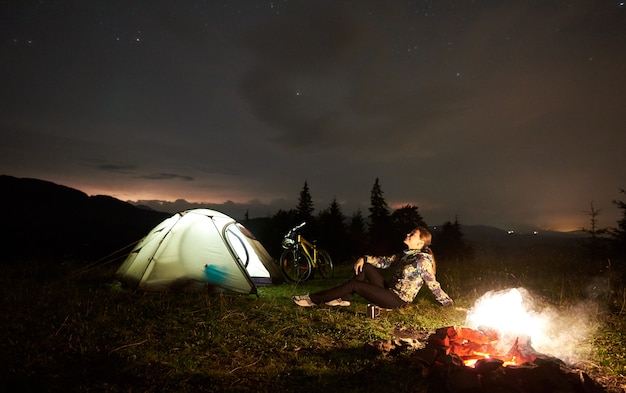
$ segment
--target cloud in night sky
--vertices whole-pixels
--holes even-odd
[[[626,186],[625,123],[626,89],[626,8],[616,1],[366,1],[137,1],[74,4],[42,1],[7,2],[0,5],[1,23],[0,164],[5,174],[53,181],[93,194],[108,194],[123,200],[154,201],[178,208],[187,202],[206,203],[226,211],[248,207],[251,218],[294,207],[306,180],[317,209],[324,209],[335,197],[348,215],[357,208],[367,213],[371,188],[377,177],[391,207],[414,203],[430,225],[459,217],[461,222],[511,228],[528,225],[561,230],[587,227],[590,203],[601,209],[600,226],[614,225],[620,214],[611,203]]]

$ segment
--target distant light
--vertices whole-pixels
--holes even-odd
[[[533,234],[534,235],[538,235],[538,231],[534,231]]]
[[[506,233],[510,234],[514,234],[514,231],[512,230],[508,230],[508,232]]]

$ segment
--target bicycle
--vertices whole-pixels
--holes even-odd
[[[315,242],[312,242],[304,238],[298,231],[307,223],[303,222],[288,231],[283,238],[282,242],[282,246],[285,250],[282,254],[280,260],[281,269],[285,277],[289,280],[294,282],[305,281],[313,277],[313,269],[317,270],[323,278],[332,278],[334,271],[334,266],[331,258],[329,254],[326,250],[318,248]]]

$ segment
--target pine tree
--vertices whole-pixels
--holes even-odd
[[[366,221],[360,209],[357,209],[352,215],[348,226],[349,244],[348,251],[349,251],[348,255],[353,257],[363,255],[367,250],[367,234]]]
[[[438,258],[442,259],[453,260],[463,257],[464,261],[473,258],[473,253],[470,247],[465,242],[460,222],[457,215],[454,222],[447,221],[442,225],[441,230],[434,235],[433,248]]]
[[[328,208],[323,210],[320,214],[320,218],[324,219],[323,221],[328,225],[337,226],[335,227],[340,227],[345,225],[345,216],[342,211],[340,206],[335,197],[331,203]]]
[[[384,198],[382,189],[379,183],[379,179],[377,177],[371,192],[371,205],[369,209],[370,213],[369,220],[369,232],[370,240],[369,249],[372,254],[382,255],[390,253],[393,234],[391,230],[391,222],[389,210],[387,203]]]
[[[305,181],[303,188],[300,193],[298,203],[296,210],[296,216],[298,220],[307,222],[312,221],[312,215],[314,208],[307,181]]]
[[[335,197],[329,207],[321,211],[318,216],[318,221],[320,246],[326,249],[331,254],[331,258],[337,263],[344,260],[348,255],[348,246],[347,248],[348,239],[347,230],[345,222],[346,219]]]
[[[406,234],[413,230],[418,226],[428,227],[427,226],[419,212],[417,206],[408,204],[395,210],[391,215],[394,237],[394,246],[392,251],[400,251],[405,248],[403,241],[405,238]]]
[[[605,239],[601,237],[609,231],[605,228],[598,228],[598,217],[600,214],[601,210],[595,208],[593,200],[590,205],[590,210],[585,212],[590,218],[590,229],[582,228],[582,230],[590,235],[589,241],[584,244],[588,249],[592,257],[596,257],[600,256],[603,252]]]
[[[626,255],[626,202],[619,200],[614,200],[613,202],[622,212],[622,218],[618,222],[618,227],[611,230],[612,241],[615,255],[619,258],[624,258],[624,255]],[[620,192],[626,195],[626,190],[622,189],[621,188]]]

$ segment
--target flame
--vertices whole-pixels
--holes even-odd
[[[522,355],[519,346],[519,338],[524,337],[528,339],[528,348],[530,342],[543,335],[546,328],[545,322],[532,310],[531,305],[528,301],[529,297],[528,292],[522,288],[515,288],[498,292],[491,291],[482,296],[468,312],[466,319],[466,326],[470,329],[480,332],[488,331],[494,336],[489,343],[479,341],[480,347],[473,343],[476,348],[472,351],[470,347],[466,347],[461,358],[466,366],[474,368],[479,360],[497,359],[503,362],[502,366],[518,365],[528,361],[528,356]],[[461,355],[460,351],[455,353]]]
[[[524,302],[522,292],[526,291],[517,287],[504,292],[488,292],[480,298],[468,312],[466,320],[466,325],[473,328],[488,327],[496,330],[501,333],[509,333],[513,335],[520,333],[528,334],[541,328],[540,321],[537,321],[532,312]]]
[[[504,366],[516,365],[521,364],[516,361],[516,357],[512,357],[512,359],[508,361],[504,361],[503,363],[503,367]]]
[[[597,326],[593,324],[597,307],[593,301],[586,301],[566,307],[555,308],[542,301],[536,302],[525,288],[514,288],[500,291],[490,291],[481,296],[469,310],[466,317],[465,328],[454,327],[442,328],[440,334],[448,333],[448,340],[439,335],[441,345],[449,348],[449,352],[458,356],[467,366],[474,367],[481,360],[491,360],[496,359],[506,365],[520,365],[533,360],[540,354],[552,356],[571,363],[589,356],[593,351],[593,346],[587,345]]]
[[[463,360],[464,365],[470,367],[474,368],[478,360],[485,359],[490,359],[491,357],[489,353],[483,352],[474,352],[473,355],[477,357],[474,358],[464,359]]]
[[[496,359],[501,361],[503,367],[519,365],[525,362],[526,360],[522,361],[518,361],[517,356],[513,356],[507,359],[506,356],[501,356],[497,354],[486,353],[482,352],[474,352],[473,357],[463,359],[463,364],[468,367],[475,368],[476,364],[481,360]]]
[[[479,359],[467,359],[469,360],[464,360],[464,364],[465,366],[474,368],[476,364]]]
[[[499,335],[498,349],[505,353],[520,336],[527,336],[535,344],[544,340],[548,335],[549,327],[545,318],[541,315],[533,311],[530,296],[524,288],[514,288],[505,291],[495,292],[491,291],[482,296],[468,312],[466,318],[466,326],[475,329],[481,329],[488,328],[497,331]]]

